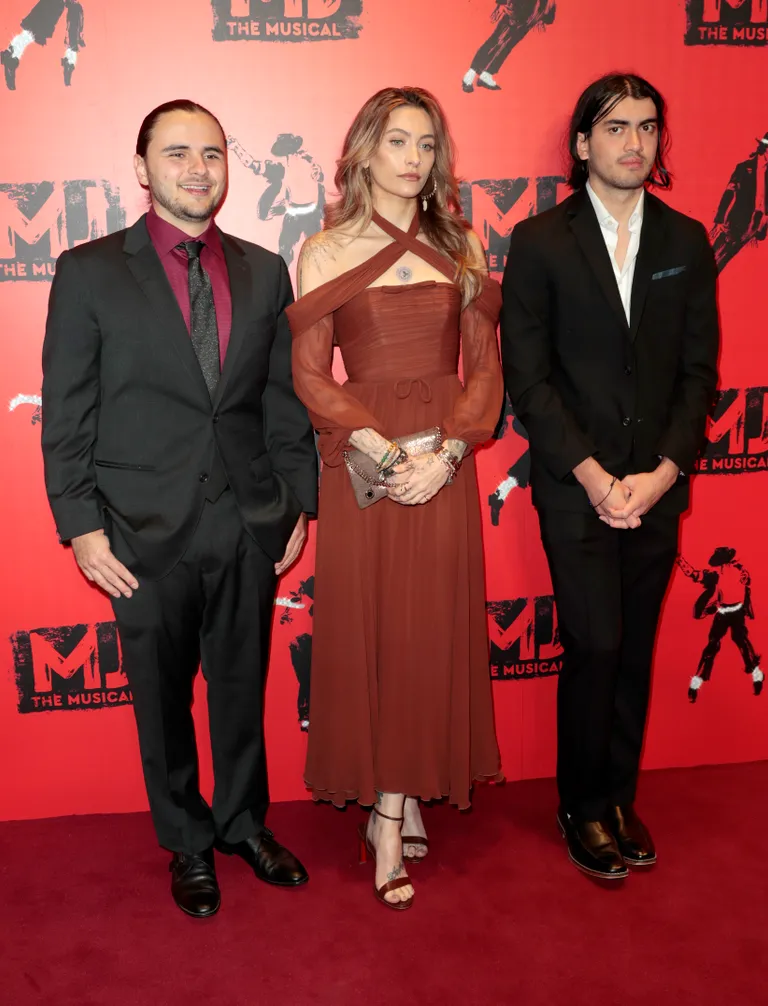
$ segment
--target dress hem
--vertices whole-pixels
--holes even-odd
[[[316,802],[330,802],[338,809],[345,809],[348,803],[356,801],[360,806],[371,807],[376,803],[376,790],[368,797],[363,797],[359,790],[331,790],[315,786],[305,779],[305,785],[312,795],[312,799]],[[424,802],[436,802],[446,799],[460,811],[468,810],[471,806],[471,799],[464,803],[450,793],[443,793],[439,792],[432,792],[408,793],[408,797],[415,797]],[[501,785],[507,782],[502,770],[489,774],[481,774],[473,777],[472,783]]]

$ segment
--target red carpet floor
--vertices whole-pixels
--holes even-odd
[[[554,823],[555,793],[551,780],[480,789],[470,815],[440,805],[424,813],[433,844],[429,862],[412,869],[418,895],[413,910],[399,915],[374,903],[371,866],[358,867],[354,833],[361,813],[301,803],[275,805],[269,822],[282,841],[301,855],[312,874],[309,886],[295,891],[275,890],[257,882],[241,862],[218,857],[223,906],[216,918],[200,921],[185,917],[170,900],[166,854],[156,847],[148,815],[77,817],[0,824],[0,1002],[5,1006],[182,1006],[309,1006],[401,1006],[518,1004],[740,1006],[768,1003],[765,966],[768,878],[764,852],[768,833],[768,763],[648,773],[643,778],[639,806],[652,826],[661,853],[658,867],[607,891],[571,868]]]

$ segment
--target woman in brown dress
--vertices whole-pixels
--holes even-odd
[[[373,892],[389,907],[410,908],[414,892],[403,861],[418,862],[428,850],[418,802],[446,797],[461,808],[468,808],[473,780],[500,776],[500,760],[495,735],[489,670],[480,508],[472,447],[489,439],[501,409],[503,390],[496,338],[501,289],[487,277],[482,246],[460,213],[451,139],[440,105],[426,90],[407,88],[381,90],[362,107],[346,138],[335,181],[341,199],[326,210],[326,229],[304,243],[299,263],[300,300],[288,311],[293,337],[293,377],[297,393],[311,413],[323,461],[316,554],[311,709],[306,779],[317,799],[375,805],[360,840],[377,862]],[[345,453],[357,449],[371,459],[386,476],[388,496],[360,510],[345,463]],[[442,448],[407,458],[391,440],[437,426],[442,430]],[[348,380],[341,386],[332,377],[333,344],[339,345]],[[457,375],[461,348],[464,384]]]

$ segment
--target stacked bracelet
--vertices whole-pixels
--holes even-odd
[[[393,468],[407,460],[408,456],[405,450],[400,447],[399,444],[393,442],[379,463],[376,467],[377,471],[383,479],[390,475]]]
[[[446,484],[451,484],[458,473],[462,461],[446,447],[443,446],[435,453],[435,457],[444,464],[448,471],[449,475]]]
[[[376,471],[383,472],[394,464],[394,457],[399,451],[398,445],[393,442],[390,442],[384,454],[376,466]]]

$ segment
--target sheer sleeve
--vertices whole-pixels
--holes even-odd
[[[467,443],[469,449],[489,439],[497,425],[501,411],[504,391],[496,331],[501,305],[501,291],[498,283],[486,277],[481,294],[463,310],[461,318],[461,343],[464,390],[455,403],[451,414],[444,420],[445,438],[462,440]]]
[[[318,446],[323,463],[333,466],[342,464],[342,451],[354,448],[348,442],[352,431],[369,427],[382,434],[381,424],[350,392],[336,382],[332,375],[333,341],[333,313],[326,315],[305,328],[298,324],[297,311],[292,316],[290,308],[288,314],[293,332],[292,355],[292,369],[295,392],[308,410],[312,423],[319,435]]]

